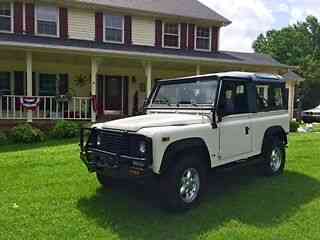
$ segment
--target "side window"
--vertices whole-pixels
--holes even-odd
[[[245,83],[244,82],[230,81],[224,81],[223,84],[223,89],[221,97],[220,106],[220,112],[222,112],[222,115],[225,116],[237,114],[248,113],[249,111],[248,102],[247,87]]]
[[[284,86],[282,86],[278,84],[264,84],[262,85],[258,85],[256,86],[257,92],[257,96],[256,100],[257,104],[257,108],[258,112],[264,112],[278,110],[286,109]]]

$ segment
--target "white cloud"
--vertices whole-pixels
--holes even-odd
[[[252,43],[260,33],[264,32],[272,28],[272,26],[275,20],[270,9],[266,5],[263,0],[226,0],[222,1],[208,0],[200,0],[200,1],[216,11],[229,19],[233,22],[230,26],[223,28],[221,33],[220,45],[222,50],[228,50],[239,51],[252,52]]]
[[[220,42],[221,50],[227,50],[252,52],[252,43],[260,33],[263,33],[275,27],[280,27],[295,23],[298,21],[302,21],[309,15],[314,15],[320,19],[320,0],[241,0],[226,0],[222,1],[210,0],[199,0],[203,3],[229,19],[233,22],[229,27],[223,27]]]

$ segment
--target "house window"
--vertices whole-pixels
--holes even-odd
[[[39,74],[39,95],[42,96],[56,96],[57,94],[57,75],[55,74]]]
[[[0,72],[0,96],[3,95],[10,95],[11,91],[10,88],[11,90],[10,83],[10,72]]]
[[[38,6],[36,9],[36,20],[37,18],[36,24],[37,30],[37,34],[41,35],[54,36],[58,36],[58,10],[56,7],[48,6]]]
[[[124,21],[123,16],[111,15],[105,15],[104,21],[105,29],[105,41],[108,42],[119,43],[123,43],[124,35]]]
[[[0,31],[11,32],[12,32],[12,23],[13,19],[12,17],[13,13],[12,8],[12,4],[10,3],[0,3]]]
[[[209,27],[196,27],[196,35],[195,33],[196,41],[196,47],[195,45],[196,50],[210,50],[211,40],[211,32]]]
[[[171,23],[164,23],[163,39],[163,45],[164,47],[175,48],[179,48],[180,46],[180,26],[179,24]]]

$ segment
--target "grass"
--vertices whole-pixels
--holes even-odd
[[[13,145],[0,147],[0,239],[134,239],[230,239],[234,240],[263,239],[320,239],[320,132],[309,134],[295,134],[290,137],[287,168],[283,176],[272,178],[259,177],[253,169],[236,170],[223,175],[212,176],[210,180],[210,189],[202,204],[196,209],[184,214],[169,214],[159,208],[156,191],[147,186],[129,186],[124,189],[103,190],[96,181],[95,176],[87,173],[78,156],[77,140],[60,141],[24,146]]]

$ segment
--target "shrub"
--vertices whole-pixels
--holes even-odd
[[[291,121],[290,124],[290,132],[297,132],[298,129],[300,125],[299,122],[295,121]]]
[[[51,131],[50,135],[51,137],[60,139],[67,138],[73,138],[79,136],[80,128],[79,124],[75,123],[76,122],[64,121],[58,121],[54,127]]]
[[[11,132],[11,137],[13,142],[18,143],[29,143],[40,142],[45,140],[45,136],[43,132],[39,129],[33,127],[29,124],[22,124],[13,128]]]
[[[5,133],[0,131],[0,145],[4,145],[8,143],[8,138],[6,134]]]

